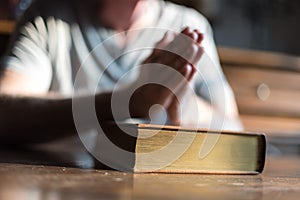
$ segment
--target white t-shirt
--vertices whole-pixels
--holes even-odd
[[[235,103],[232,91],[223,75],[213,38],[211,27],[205,18],[195,10],[164,1],[152,0],[146,11],[151,19],[146,28],[142,30],[134,30],[136,36],[123,46],[118,45],[123,33],[119,34],[113,30],[99,26],[94,25],[93,18],[89,17],[91,12],[87,9],[82,1],[59,0],[47,1],[37,0],[28,10],[20,22],[14,38],[8,53],[1,62],[1,66],[28,76],[39,86],[41,91],[54,91],[66,96],[72,95],[75,78],[78,84],[77,90],[94,91],[96,84],[98,92],[112,90],[119,79],[125,74],[139,64],[151,53],[154,46],[168,30],[179,32],[186,26],[198,29],[204,34],[203,46],[207,55],[202,60],[197,67],[200,75],[196,75],[193,81],[196,93],[203,99],[219,109],[223,109],[225,113],[230,109],[235,109]],[[128,77],[128,82],[133,81],[137,75],[137,71],[133,70]],[[228,123],[228,129],[240,129],[240,126],[232,126]],[[76,73],[82,68],[80,75]]]

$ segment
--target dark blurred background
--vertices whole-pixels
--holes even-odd
[[[214,29],[216,41],[218,45],[245,48],[283,52],[296,55],[300,55],[300,39],[298,38],[300,34],[300,29],[298,25],[300,21],[300,0],[172,0],[172,1],[194,7],[204,14],[210,21]],[[0,19],[16,19],[29,4],[33,0],[0,0]],[[2,32],[0,40],[1,49],[4,48],[7,37]]]
[[[188,1],[180,0],[173,0],[176,2],[193,5],[209,19],[214,29],[216,41],[218,45],[233,46],[237,47],[254,49],[276,51],[299,55],[300,53],[300,28],[299,24],[300,20],[300,0],[192,0]]]
[[[4,53],[9,41],[10,35],[12,31],[11,30],[16,19],[21,16],[24,11],[29,6],[32,1],[33,0],[0,0],[0,58],[3,53]]]

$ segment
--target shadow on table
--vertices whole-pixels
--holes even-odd
[[[0,163],[11,163],[20,164],[37,165],[56,166],[71,167],[89,169],[94,168],[94,162],[92,158],[81,143],[80,141],[74,139],[67,142],[63,141],[35,146],[27,147],[18,147],[4,146],[0,147]]]

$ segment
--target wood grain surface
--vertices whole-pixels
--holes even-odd
[[[174,174],[135,174],[112,171],[71,168],[62,167],[40,166],[13,164],[0,164],[0,199],[19,200],[29,200],[50,199],[52,200],[95,199],[231,199],[298,199],[300,194],[300,162],[299,158],[277,158],[269,158],[266,171],[262,175],[256,176],[237,176],[215,175],[200,175],[192,174],[188,175]]]
[[[232,175],[166,174],[136,174],[105,170],[97,170],[93,169],[93,160],[87,152],[81,146],[73,147],[71,145],[63,146],[56,145],[55,149],[50,145],[42,150],[41,147],[32,149],[15,149],[8,148],[0,150],[0,199],[6,200],[67,200],[126,199],[235,199],[298,199],[300,194],[300,157],[268,157],[266,168],[263,174],[254,176]]]

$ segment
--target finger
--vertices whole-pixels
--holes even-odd
[[[200,59],[203,53],[203,48],[200,46],[202,41],[203,41],[203,34],[198,30],[192,30],[194,31],[190,34],[187,35],[191,38],[192,38],[195,43],[191,44],[190,50],[185,53],[187,53],[186,58],[187,60],[188,58],[189,62],[193,64],[193,65],[197,63]],[[189,61],[188,57],[189,58],[191,59]]]
[[[200,59],[200,55],[203,53],[199,53],[200,46],[194,41],[199,39],[199,38],[198,34],[194,31],[193,31],[188,27],[182,31],[186,34],[177,35],[174,40],[165,47],[166,50],[156,50],[154,54],[151,57],[153,58],[149,60],[152,62],[160,63],[171,67],[179,71],[187,64],[190,63],[193,65]],[[169,36],[169,34],[166,34],[164,38],[162,40],[159,45],[165,42]]]
[[[198,62],[201,57],[203,53],[203,50],[200,45],[203,40],[203,34],[198,30],[194,30],[190,33],[185,34],[193,40],[193,42],[198,43],[196,44],[191,44],[190,50],[185,52],[186,54],[182,56],[185,57],[190,63],[195,64]]]
[[[189,27],[186,27],[181,33],[186,35],[193,39],[194,40],[198,43],[200,44],[203,40],[204,36],[198,29],[193,30]]]
[[[180,105],[178,100],[175,95],[173,95],[173,99],[170,105],[167,110],[169,119],[172,125],[180,125]]]
[[[186,27],[185,29],[181,31],[181,34],[177,34],[172,35],[174,36],[172,41],[166,48],[166,50],[174,53],[178,55],[181,55],[181,51],[179,50],[183,50],[184,51],[187,47],[188,46],[194,41],[192,40],[198,39],[198,34],[193,30],[189,27]]]
[[[193,31],[198,35],[197,43],[200,44],[201,44],[204,38],[204,36],[200,31],[196,29],[196,30]]]
[[[198,38],[198,34],[194,31],[191,33],[187,35],[194,41],[197,42]]]
[[[188,75],[187,80],[189,82],[190,82],[196,73],[197,71],[196,67],[193,65],[188,66],[191,67],[191,73]]]
[[[199,46],[196,53],[194,58],[193,59],[191,63],[194,65],[198,65],[197,64],[200,60],[203,54],[204,54],[204,50],[203,47]]]
[[[187,62],[188,63],[193,64],[191,65],[196,65],[200,58],[199,57],[203,54],[199,52],[202,52],[202,48],[198,43],[194,42],[193,43],[189,45],[181,55]]]
[[[193,44],[193,41],[188,35],[180,34],[166,47],[168,54],[166,54],[161,57],[163,61],[163,64],[170,66],[172,66],[177,69],[183,66],[178,66],[178,64],[174,66],[174,62],[175,64],[177,60],[178,62],[176,63],[185,64],[192,59],[190,58],[193,58],[195,54],[194,50],[196,49],[191,48]],[[188,61],[184,61],[184,59],[186,60]]]
[[[197,55],[199,50],[201,50],[200,48],[201,46],[200,45],[203,39],[203,35],[200,33],[199,35],[196,31],[192,30],[194,31],[187,33],[189,31],[186,31],[186,34],[182,34],[175,38],[173,46],[170,46],[174,48],[170,50],[175,53],[179,55],[180,55],[190,62],[190,63],[194,64],[193,62],[195,55]]]
[[[183,71],[182,73],[185,77],[186,78],[185,83],[185,85],[191,81],[195,74],[197,70],[196,69],[194,65],[188,64],[187,64],[182,71]]]
[[[194,74],[194,70],[192,65],[188,64],[186,64],[181,70],[180,72],[182,75],[180,82],[179,81],[176,89],[175,91],[174,91],[177,96],[180,97],[182,96],[180,94],[184,91],[182,90],[186,87],[193,76]]]
[[[193,30],[189,27],[184,28],[181,32],[182,34],[186,34],[186,35],[191,33],[192,31]]]
[[[191,63],[191,65],[194,65],[199,60],[202,53],[198,52],[200,51],[199,48],[202,48],[197,44],[195,43],[185,50],[186,51],[180,54],[182,55],[177,55],[170,52],[165,52],[164,56],[162,56],[163,64],[164,64],[171,67],[179,72],[184,69],[185,66]]]

